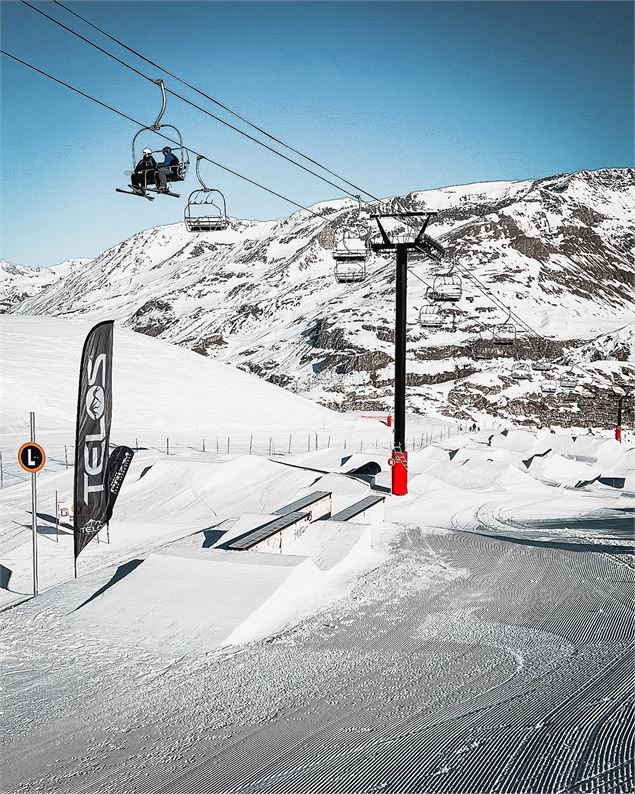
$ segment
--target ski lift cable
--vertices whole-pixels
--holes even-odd
[[[380,199],[327,167],[318,161],[268,132],[222,102],[168,69],[160,65],[87,19],[58,0],[53,0],[55,4],[76,17],[106,37],[142,60],[165,73],[218,106],[255,130],[322,169],[351,187],[370,197],[375,201],[380,201]]]
[[[537,338],[546,338],[534,329],[527,323],[509,307],[504,305],[501,299],[496,296],[472,273],[465,268],[462,264],[457,261],[454,265],[459,268],[465,277],[471,280],[478,286],[480,290],[486,294],[502,309],[508,311],[510,317],[514,319],[519,324],[527,331]]]
[[[458,267],[462,272],[465,277],[475,282],[480,291],[500,308],[510,313],[512,317],[527,330],[538,338],[544,338],[509,308],[493,293],[476,277],[466,269],[455,259],[453,261],[453,267]],[[484,328],[488,327],[486,323],[476,320]],[[417,249],[424,253],[424,249]],[[414,271],[409,271],[415,275]]]
[[[236,132],[244,136],[324,182],[360,201],[360,206],[362,200],[359,195],[352,193],[301,164],[240,129],[176,92],[166,88],[167,92]],[[22,0],[22,3],[57,25],[149,82],[155,83],[155,80],[79,33],[30,3],[26,0]],[[229,112],[234,112],[169,71],[151,61],[119,40],[104,31],[58,1],[54,0],[55,4],[61,7],[132,53],[155,66],[212,101],[217,103]],[[472,274],[467,271],[459,264],[458,266],[467,277],[477,284],[482,292],[490,297],[494,303],[505,309],[502,302],[491,293],[489,289]],[[314,162],[323,170],[333,173],[328,169],[307,157],[297,150],[293,149],[241,117],[239,118],[286,147],[291,149],[305,158]],[[533,335],[539,338],[544,338],[516,314],[511,313],[515,320]],[[333,174],[339,179],[377,201],[381,201],[377,197],[336,174]],[[311,211],[296,202],[291,201],[292,204],[308,211]],[[232,171],[220,165],[220,167],[226,170]],[[364,199],[365,204],[371,203]],[[273,191],[269,191],[279,196],[281,196]]]
[[[354,198],[359,197],[346,189],[293,159],[255,137],[237,127],[185,97],[177,92],[165,87],[166,92],[205,114],[227,127],[257,144],[322,181]],[[21,0],[22,4],[28,7],[105,55],[144,79],[155,84],[155,80],[138,69],[71,28],[25,0]]]
[[[66,88],[142,128],[146,128],[146,124],[136,119],[91,95],[4,50],[0,49],[1,54]],[[196,156],[247,182],[320,219],[324,225],[328,220],[321,215],[290,198],[226,166],[187,146],[183,145],[183,149]],[[162,132],[156,131],[157,135],[172,144],[179,145],[178,141]]]
[[[85,98],[143,129],[145,124],[114,107],[14,55],[0,48],[1,54]],[[249,183],[322,220],[323,225],[328,222],[324,217],[292,199],[224,165],[189,147],[183,146],[187,151],[196,156]],[[460,263],[455,262],[456,266],[464,272],[466,276],[475,282],[483,292],[499,306],[505,308],[500,300],[495,296],[475,277],[464,269]],[[510,309],[510,314],[537,337],[543,338],[514,313]],[[157,130],[157,135],[170,142],[175,144],[179,142]],[[431,286],[409,268],[409,272],[428,287]],[[577,363],[572,364],[585,372]]]

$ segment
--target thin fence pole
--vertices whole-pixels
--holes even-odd
[[[56,542],[59,542],[59,519],[58,496],[58,492],[56,489],[55,494],[55,511],[56,533]]]
[[[230,438],[228,435],[227,440],[227,452],[229,455],[230,451]]]
[[[328,436],[327,448],[330,449],[331,437],[331,435]]]
[[[360,443],[360,452],[363,451],[363,440],[361,440]]]
[[[137,453],[139,449],[139,447],[138,440],[139,439],[135,438],[135,446]]]
[[[3,487],[3,466],[2,453],[0,450],[0,487]]]
[[[217,455],[219,452],[219,440],[217,435],[216,440],[216,449]]]
[[[272,438],[270,435],[269,444],[269,454],[271,457],[272,451]]]
[[[310,451],[310,442],[311,438],[310,434],[308,434],[308,438],[307,451]]]
[[[347,448],[347,440],[345,437],[344,442],[344,450],[348,449]]]
[[[288,450],[288,454],[291,454],[292,440],[292,434],[289,435]]]
[[[205,440],[203,437],[202,444],[202,452],[205,452]]]
[[[67,446],[65,443],[64,447],[65,455],[65,468],[68,469],[68,461]]]
[[[317,452],[318,448],[318,435],[316,431],[315,436],[315,449]]]
[[[169,455],[169,438],[166,438],[166,455],[170,456]]]
[[[253,435],[254,434],[250,435],[249,453],[251,456],[252,452],[253,438]]]

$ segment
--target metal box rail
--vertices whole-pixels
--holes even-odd
[[[283,515],[249,531],[227,542],[224,548],[231,550],[245,550],[251,548],[259,543],[293,525],[308,521],[308,514],[294,512]]]

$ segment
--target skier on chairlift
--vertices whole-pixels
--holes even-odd
[[[165,146],[162,150],[164,157],[164,161],[158,165],[157,176],[158,180],[157,185],[159,192],[168,192],[167,182],[168,178],[178,176],[178,170],[179,160],[172,152],[171,147]]]
[[[157,164],[149,148],[143,149],[143,157],[137,164],[131,178],[131,187],[136,191],[144,195],[148,186],[148,181],[156,182]]]

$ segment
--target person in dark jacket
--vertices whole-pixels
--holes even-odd
[[[150,149],[147,148],[143,150],[143,157],[137,164],[134,172],[131,177],[131,185],[133,189],[145,194],[149,181],[154,186],[157,182],[157,164]]]
[[[167,182],[169,178],[178,177],[178,170],[179,160],[172,152],[171,148],[167,146],[162,149],[164,160],[158,167],[157,176],[157,181],[158,189],[162,191],[167,191]]]

